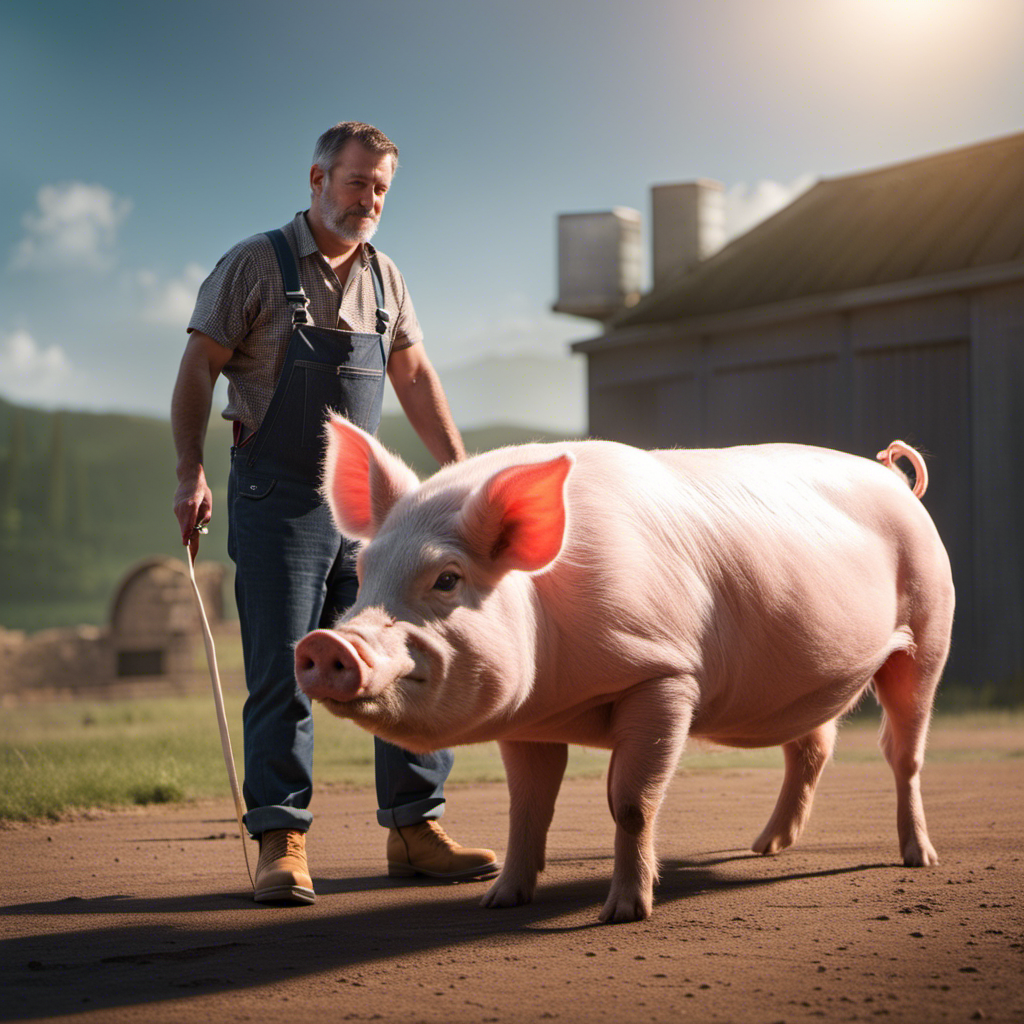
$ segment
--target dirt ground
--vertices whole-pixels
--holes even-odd
[[[389,880],[384,873],[384,833],[375,824],[370,790],[328,790],[317,795],[309,849],[319,902],[310,907],[268,907],[252,903],[230,801],[124,813],[0,831],[4,860],[0,905],[0,1019],[170,1022],[374,1020],[443,1023],[737,1021],[1024,1021],[1024,760],[1020,735],[1004,735],[987,756],[965,759],[939,751],[923,776],[930,831],[943,861],[936,868],[909,870],[896,863],[895,806],[891,776],[883,761],[839,757],[825,772],[809,828],[797,847],[775,858],[759,858],[746,848],[770,814],[782,773],[770,768],[684,772],[673,784],[660,821],[662,875],[651,920],[627,925],[596,925],[611,873],[612,828],[600,779],[565,783],[549,840],[549,863],[533,906],[494,912],[477,907],[487,883],[444,885]],[[507,795],[501,783],[452,788],[446,825],[463,842],[504,848]]]

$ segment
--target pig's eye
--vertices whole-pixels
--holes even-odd
[[[445,571],[437,579],[433,587],[434,590],[449,592],[454,590],[461,578],[458,574],[452,571]]]

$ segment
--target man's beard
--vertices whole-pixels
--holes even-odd
[[[373,236],[378,226],[378,221],[371,215],[366,215],[365,209],[360,206],[354,206],[342,211],[325,190],[320,197],[321,214],[324,222],[331,231],[346,242],[355,243],[368,242]]]

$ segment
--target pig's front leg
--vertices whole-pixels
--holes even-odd
[[[613,713],[614,746],[608,774],[608,795],[610,809],[616,824],[614,869],[610,892],[599,918],[602,924],[646,919],[650,916],[653,900],[653,886],[657,879],[657,862],[653,844],[655,819],[685,743],[692,714],[693,684],[664,682],[649,682],[630,691],[616,702]]]
[[[544,868],[546,837],[553,816],[555,803],[567,762],[568,744],[514,741],[500,741],[499,745],[506,771],[510,797],[509,836],[503,870],[482,901],[484,907],[510,907],[532,902],[538,874]]]

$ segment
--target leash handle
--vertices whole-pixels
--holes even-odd
[[[222,750],[233,797],[245,861],[250,882],[255,890],[246,841],[247,836],[243,821],[242,803],[228,727],[213,638],[195,576],[193,551],[190,543],[188,547],[188,562],[190,579],[200,616],[220,734]],[[207,533],[205,527],[198,527],[198,532]]]

